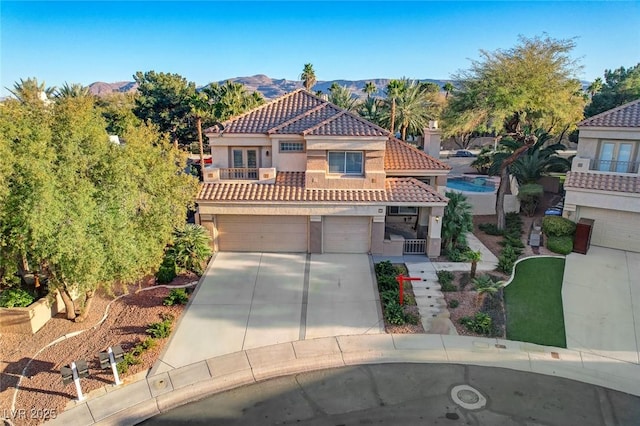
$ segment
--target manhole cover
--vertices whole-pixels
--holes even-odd
[[[460,406],[468,410],[474,410],[483,408],[486,404],[486,398],[475,389],[470,386],[466,385],[459,385],[454,387],[451,391],[451,396],[454,402]]]

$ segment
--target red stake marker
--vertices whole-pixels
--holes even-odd
[[[399,284],[399,302],[401,306],[405,303],[403,303],[404,295],[404,281],[418,281],[421,279],[416,277],[413,278],[409,277],[405,277],[401,274],[396,277],[396,279]]]

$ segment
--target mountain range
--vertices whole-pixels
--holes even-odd
[[[222,85],[227,81],[242,83],[250,92],[257,91],[261,93],[266,99],[273,99],[295,90],[304,86],[301,81],[281,79],[274,79],[262,74],[246,77],[237,77],[217,82]],[[367,96],[362,90],[367,82],[373,82],[378,89],[378,94],[382,95],[382,92],[391,79],[378,78],[363,80],[341,80],[319,81],[313,86],[313,91],[321,91],[324,93],[328,93],[330,87],[334,83],[345,86],[355,95],[362,98]],[[137,82],[125,82],[112,83],[98,82],[93,83],[89,86],[91,93],[98,95],[102,95],[115,92],[131,92],[137,90]],[[442,87],[447,80],[423,79],[420,82],[430,82],[438,84]]]

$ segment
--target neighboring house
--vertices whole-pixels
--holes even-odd
[[[566,194],[564,208],[564,216],[577,222],[581,218],[594,219],[591,244],[630,251],[640,252],[640,99],[616,108],[584,120],[578,124],[579,132],[579,140],[577,154],[572,163],[572,169],[567,175],[565,184]]]
[[[214,163],[204,172],[204,182],[197,199],[199,222],[211,231],[215,251],[248,251],[334,253],[366,253],[396,255],[411,252],[439,256],[441,241],[441,218],[448,201],[434,186],[444,192],[449,166],[395,138],[386,130],[301,89],[293,92],[206,131]],[[390,227],[398,223],[413,233],[407,242]]]

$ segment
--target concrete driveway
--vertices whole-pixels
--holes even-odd
[[[629,252],[592,246],[586,256],[574,253],[567,256],[562,291],[567,347],[637,364],[640,363],[640,253]]]
[[[364,254],[326,254],[318,255],[275,253],[218,253],[209,266],[161,357],[152,370],[154,374],[217,356],[273,344],[331,336],[382,333],[384,328],[369,256]]]

